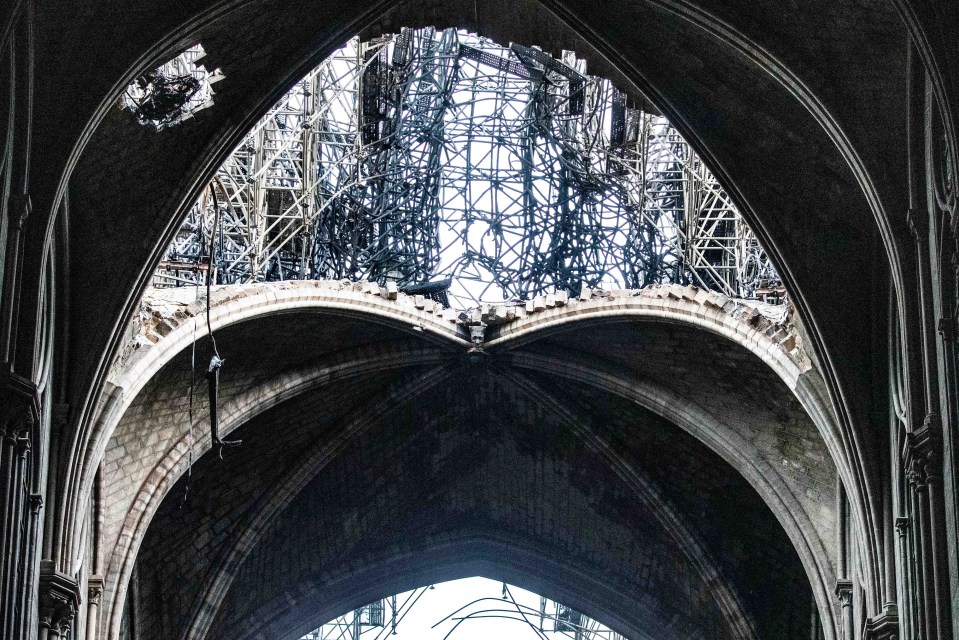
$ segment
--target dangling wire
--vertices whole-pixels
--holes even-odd
[[[197,322],[195,316],[193,319],[193,335],[191,345],[191,367],[189,393],[188,413],[189,419],[188,442],[188,465],[186,482],[181,507],[186,503],[188,496],[192,479],[192,467],[194,460],[194,446],[195,442],[194,433],[194,396],[196,376],[196,338]],[[197,295],[195,299],[199,300],[199,282],[196,286]]]
[[[208,332],[214,356],[219,359],[215,337],[212,330],[211,323],[211,287],[214,274],[214,258],[215,244],[220,215],[216,188],[211,186],[211,190],[214,208],[214,219],[210,237],[208,257],[209,262],[208,265],[206,281],[206,320]]]
[[[188,394],[188,416],[189,420],[188,437],[188,466],[184,492],[180,507],[187,502],[192,479],[192,467],[194,460],[194,449],[195,443],[194,428],[195,424],[194,415],[194,398],[196,379],[196,346],[197,320],[194,314],[191,345],[191,360],[190,383]],[[195,282],[195,303],[200,301],[200,284],[198,278]],[[199,256],[195,265],[199,268]],[[209,301],[207,301],[207,309],[209,309]]]
[[[211,438],[212,443],[221,460],[223,456],[223,449],[228,446],[238,446],[243,441],[237,440],[220,440],[218,433],[218,417],[217,412],[219,377],[219,373],[224,361],[219,355],[211,322],[211,288],[214,271],[214,253],[220,214],[216,188],[211,188],[215,213],[209,247],[209,265],[206,284],[207,289],[206,314],[207,327],[213,353],[206,373],[209,394]]]

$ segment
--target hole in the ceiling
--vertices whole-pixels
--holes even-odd
[[[224,77],[219,68],[209,72],[201,61],[207,55],[200,43],[187,49],[174,58],[153,70],[138,77],[127,87],[122,100],[123,107],[131,111],[142,125],[150,125],[160,130],[180,123],[213,104],[213,85]]]

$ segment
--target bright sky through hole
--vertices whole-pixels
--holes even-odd
[[[539,633],[541,596],[509,584],[509,593],[512,599],[503,600],[502,583],[484,578],[474,577],[437,584],[435,588],[403,593],[397,596],[397,605],[400,609],[409,596],[420,596],[398,624],[395,636],[390,631],[390,604],[386,598],[385,627],[365,627],[360,640],[491,640],[573,640],[573,632],[554,631],[555,623],[547,617]],[[583,624],[594,630],[584,636],[584,640],[610,640],[621,638],[596,622],[584,617]],[[317,638],[348,640],[352,637],[349,631],[326,625],[324,636],[313,633],[305,635],[303,640],[313,640]],[[546,615],[556,615],[556,604],[550,599],[546,607]],[[517,610],[517,604],[526,615],[527,623]],[[345,615],[347,621],[352,620],[352,613]],[[457,620],[469,616],[466,621]]]
[[[218,284],[295,279],[395,282],[400,289],[421,293],[426,283],[450,282],[442,301],[465,310],[481,303],[530,300],[557,291],[578,295],[583,288],[636,288],[663,283],[693,284],[737,297],[782,299],[781,283],[760,245],[707,168],[663,117],[628,107],[626,96],[606,80],[586,75],[585,62],[568,51],[558,57],[520,45],[502,46],[465,31],[406,30],[363,43],[354,38],[299,82],[251,131],[219,171],[174,240],[157,275],[157,286],[187,286],[204,277],[199,266],[212,246]]]

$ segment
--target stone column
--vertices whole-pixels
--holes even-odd
[[[905,517],[897,517],[895,523],[899,551],[900,565],[899,572],[902,588],[901,601],[901,608],[904,637],[913,638],[917,636],[914,620],[915,615],[914,564],[911,558],[911,550],[909,544],[909,519]]]
[[[42,564],[39,585],[39,629],[38,636],[39,640],[69,640],[74,619],[77,613],[80,602],[80,591],[76,580],[67,575],[56,571],[47,560]]]
[[[37,540],[30,537],[32,515],[30,489],[32,483],[34,443],[38,431],[36,427],[39,419],[39,401],[32,383],[10,373],[2,373],[0,377],[0,638],[17,638],[22,636],[23,607],[27,578],[34,568],[27,560]]]
[[[942,491],[942,470],[941,439],[938,421],[930,415],[921,427],[908,435],[904,459],[904,463],[912,490],[911,500],[914,544],[916,551],[915,561],[921,576],[918,581],[923,601],[923,610],[919,615],[925,618],[926,637],[943,639],[951,635],[951,623],[948,584],[947,550],[945,537],[944,498]]]
[[[104,580],[102,575],[96,575],[88,577],[88,605],[86,635],[86,640],[99,640],[99,609],[103,593],[103,586]]]
[[[16,623],[18,628],[26,631],[30,629],[35,622],[34,615],[36,611],[37,575],[36,568],[42,553],[42,545],[40,523],[40,518],[43,506],[43,500],[41,495],[37,493],[31,493],[28,500],[29,506],[29,522],[27,530],[27,542],[24,561],[26,568],[21,592],[19,608],[20,612]]]
[[[939,638],[936,617],[934,571],[932,565],[932,548],[929,517],[930,513],[926,472],[927,460],[916,447],[915,432],[908,434],[903,453],[903,465],[908,484],[908,500],[909,526],[907,530],[910,546],[908,558],[913,568],[915,600],[915,608],[914,612],[917,636],[930,639]]]
[[[842,640],[856,640],[853,610],[853,585],[851,580],[845,579],[837,580],[836,592],[841,608]]]

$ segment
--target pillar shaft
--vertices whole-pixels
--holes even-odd
[[[0,523],[0,638],[21,638],[24,632],[27,581],[34,567],[26,561],[37,542],[31,535],[30,487],[32,483],[34,443],[38,431],[36,425],[39,418],[39,401],[33,384],[8,372],[0,377],[0,480],[0,503],[3,519]]]
[[[853,609],[853,584],[851,580],[837,580],[836,594],[839,600],[841,610],[842,640],[856,640],[855,635],[855,621]]]

